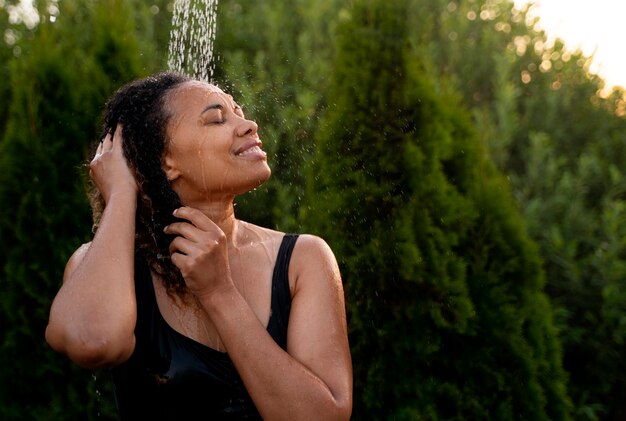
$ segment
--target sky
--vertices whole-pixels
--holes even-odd
[[[626,88],[626,0],[514,0],[515,5],[520,7],[528,3],[535,3],[533,11],[539,18],[539,26],[551,37],[557,37],[563,40],[570,49],[581,49],[586,56],[593,56],[593,64],[590,70],[602,76],[609,87],[617,85]]]

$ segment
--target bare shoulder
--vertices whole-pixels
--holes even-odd
[[[333,252],[325,240],[318,236],[310,234],[300,234],[295,244],[292,254],[289,267],[289,278],[293,293],[297,285],[307,278],[313,281],[306,281],[307,284],[322,282],[334,284],[341,284],[341,279],[337,262]],[[250,244],[264,243],[276,254],[285,235],[284,232],[278,231],[241,221],[250,236]]]
[[[336,258],[331,248],[325,240],[315,235],[307,234],[301,234],[298,239],[294,248],[290,266],[290,273],[296,281],[296,286],[303,286],[303,281],[309,284],[314,283],[318,285],[321,283],[328,285],[340,286],[341,282],[341,278]]]
[[[325,240],[318,236],[310,234],[300,234],[294,249],[294,254],[300,258],[305,258],[327,259],[336,260],[330,247]]]
[[[80,264],[83,260],[89,249],[91,245],[91,241],[83,244],[75,250],[68,260],[65,269],[64,275],[64,279],[67,279],[71,274]]]

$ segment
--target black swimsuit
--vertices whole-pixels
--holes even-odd
[[[135,349],[128,361],[112,369],[118,415],[121,420],[137,420],[141,419],[160,420],[261,420],[260,416],[244,386],[242,381],[227,353],[223,353],[202,344],[174,330],[164,319],[159,310],[149,268],[146,263],[137,261],[135,272],[137,306],[137,322],[135,330],[136,342]],[[271,311],[267,331],[281,348],[286,349],[287,329],[291,304],[288,275],[289,260],[298,235],[288,234],[283,238],[277,257],[272,280]]]

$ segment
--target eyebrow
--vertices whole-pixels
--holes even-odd
[[[223,105],[219,103],[215,103],[209,105],[202,110],[201,115],[210,110],[215,110],[213,109],[221,110],[223,109]]]

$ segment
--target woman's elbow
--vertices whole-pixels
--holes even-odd
[[[352,411],[352,399],[348,397],[343,399],[339,399],[335,401],[335,415],[334,419],[341,421],[346,421],[350,420],[351,415]]]
[[[316,410],[312,410],[309,416],[315,413],[312,419],[318,419],[338,421],[346,421],[350,420],[352,409],[352,400],[351,396],[339,397],[341,396],[333,396],[323,405],[317,405]]]
[[[118,341],[114,342],[102,338],[81,336],[82,335],[66,335],[55,330],[53,326],[49,325],[46,329],[45,336],[47,342],[53,350],[65,355],[82,368],[91,369],[98,369],[109,368],[125,361],[130,357],[134,348],[134,334],[127,341]]]

